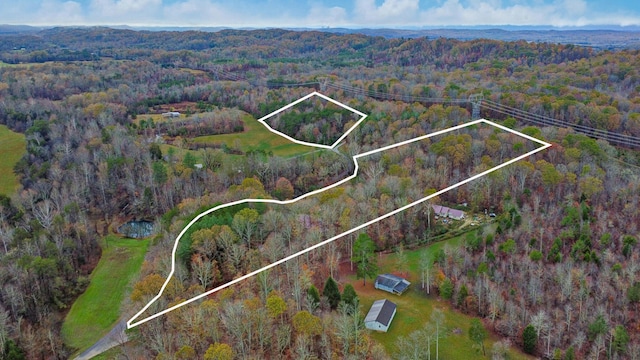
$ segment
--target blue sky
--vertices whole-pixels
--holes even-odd
[[[605,25],[640,26],[640,1],[636,0],[345,0],[341,1],[335,0],[0,0],[0,24],[59,25],[207,26],[262,27],[379,27],[501,25],[541,25],[564,26]]]

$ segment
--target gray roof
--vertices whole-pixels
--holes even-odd
[[[388,300],[384,299],[382,300],[378,300],[374,302],[365,319],[365,323],[368,322],[378,322],[388,327],[397,305]]]
[[[391,288],[395,288],[398,284],[403,282],[404,279],[400,277],[396,276],[392,274],[380,274],[376,279],[376,283],[377,283],[386,287]]]
[[[410,282],[400,277],[396,276],[392,274],[380,274],[376,279],[375,283],[376,283],[375,287],[377,288],[380,286],[390,289],[394,292],[398,294],[402,294],[406,290],[410,284]]]

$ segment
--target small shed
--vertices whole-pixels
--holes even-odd
[[[166,118],[175,118],[180,116],[180,112],[171,111],[169,112],[162,113],[162,116]]]
[[[410,282],[403,278],[396,276],[392,274],[380,274],[376,279],[374,285],[375,288],[392,293],[397,295],[401,295],[409,286]]]
[[[397,310],[397,306],[392,302],[386,299],[382,299],[374,302],[365,319],[365,326],[367,329],[385,332],[387,332],[392,321],[395,315]]]

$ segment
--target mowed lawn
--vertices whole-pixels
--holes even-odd
[[[13,169],[15,165],[20,159],[26,151],[26,143],[24,135],[12,131],[4,125],[0,125],[0,157],[3,161],[0,161],[0,194],[9,195],[16,191],[19,184],[17,176],[14,173]]]
[[[408,266],[399,272],[404,273],[408,270],[407,277],[412,284],[408,291],[401,296],[397,296],[374,288],[372,280],[368,279],[364,288],[361,279],[356,280],[355,275],[349,276],[349,281],[354,287],[359,297],[362,306],[363,316],[367,313],[375,300],[387,299],[397,304],[397,313],[387,333],[371,332],[371,337],[383,345],[388,354],[397,353],[396,342],[401,335],[407,337],[411,332],[421,329],[430,321],[433,309],[438,308],[442,310],[445,316],[445,337],[441,338],[439,345],[439,354],[441,359],[491,359],[491,349],[494,343],[502,339],[492,333],[485,342],[486,357],[476,350],[473,342],[469,339],[468,332],[473,317],[459,312],[432,292],[429,296],[421,292],[418,270],[418,263],[420,255],[426,248],[420,248],[416,250],[406,251]],[[458,246],[463,241],[465,235],[433,244],[427,247],[428,253],[432,261],[436,252],[447,244],[451,246]],[[395,254],[390,254],[379,257],[380,273],[391,272],[397,272],[395,262]],[[534,359],[512,346],[509,355],[509,359]],[[435,360],[435,342],[430,349]]]
[[[237,148],[244,152],[260,150],[267,152],[271,151],[274,155],[284,157],[290,157],[317,150],[316,148],[302,145],[294,143],[270,131],[250,115],[245,115],[243,121],[245,130],[241,133],[225,134],[196,137],[193,141],[198,142],[216,144],[225,144],[231,149]]]
[[[123,239],[115,235],[110,235],[101,240],[103,251],[101,259],[91,275],[91,282],[87,289],[74,303],[65,319],[62,329],[63,339],[68,346],[81,351],[89,347],[109,332],[120,318],[120,307],[125,295],[130,291],[132,279],[139,273],[150,240]]]

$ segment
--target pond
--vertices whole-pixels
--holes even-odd
[[[147,237],[154,234],[154,223],[149,221],[141,220],[134,220],[126,223],[117,228],[117,232],[129,238],[134,238],[138,239]]]

